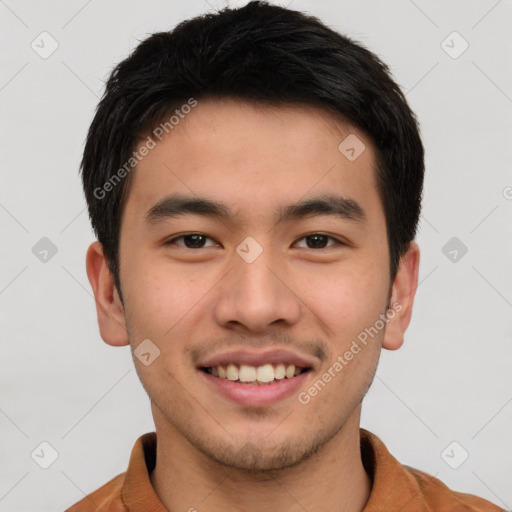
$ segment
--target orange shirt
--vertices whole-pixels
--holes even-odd
[[[468,494],[452,491],[439,480],[419,470],[400,464],[389,452],[381,440],[369,431],[360,428],[361,452],[365,467],[373,481],[370,497],[362,512],[501,512],[505,510],[481,498]],[[70,508],[65,512],[167,512],[154,491],[149,476],[155,465],[157,436],[155,432],[142,435],[136,442],[132,451],[127,471],[117,476]]]

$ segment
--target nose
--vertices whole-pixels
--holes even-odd
[[[287,274],[276,258],[272,257],[269,251],[264,251],[253,263],[248,263],[237,255],[234,256],[234,266],[221,282],[218,291],[218,299],[215,304],[214,315],[216,321],[220,326],[245,332],[249,331],[260,334],[281,324],[288,327],[298,322],[301,311],[301,300],[293,291],[293,284]]]

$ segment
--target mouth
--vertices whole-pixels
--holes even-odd
[[[199,367],[201,371],[219,379],[225,380],[235,384],[264,386],[273,385],[285,381],[293,379],[307,372],[311,371],[311,367],[302,367],[291,364],[279,363],[277,364],[267,363],[257,366],[242,364],[228,363],[230,364],[219,365],[208,367]]]
[[[245,409],[268,407],[283,403],[295,396],[306,386],[310,376],[314,374],[314,366],[305,366],[309,363],[296,357],[294,363],[287,361],[280,353],[273,358],[267,354],[267,358],[258,357],[256,361],[249,361],[247,356],[245,362],[240,361],[243,357],[239,355],[233,363],[224,355],[221,360],[206,362],[212,366],[197,366],[197,372],[206,386],[210,389],[213,395]]]
[[[247,409],[255,407],[266,407],[280,403],[299,393],[301,388],[305,387],[308,380],[320,369],[320,362],[318,358],[307,354],[280,348],[254,350],[247,347],[240,348],[209,356],[196,362],[196,368],[198,376],[211,392],[215,396]]]

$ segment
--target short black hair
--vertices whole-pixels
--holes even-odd
[[[119,240],[120,222],[130,183],[131,169],[137,162],[134,150],[152,129],[182,106],[201,99],[230,98],[275,105],[286,103],[306,104],[324,108],[351,122],[369,136],[376,148],[376,180],[385,215],[390,258],[390,276],[394,279],[401,258],[416,235],[421,206],[424,170],[424,151],[416,118],[386,65],[377,56],[355,41],[331,29],[315,17],[261,1],[252,1],[240,8],[228,8],[180,22],[172,31],[154,33],[138,45],[131,55],[116,66],[107,81],[106,88],[88,132],[81,164],[82,179],[92,225],[104,252],[117,289],[122,299],[119,277]]]

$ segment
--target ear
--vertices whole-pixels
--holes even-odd
[[[129,344],[129,337],[127,331],[125,322],[124,309],[115,286],[113,277],[109,269],[106,261],[101,243],[97,241],[89,246],[86,257],[86,268],[89,281],[93,290],[96,304],[98,323],[102,339],[108,344],[114,346],[121,346]]]
[[[388,316],[389,320],[386,326],[382,347],[389,350],[396,350],[402,346],[404,339],[404,334],[410,322],[415,294],[418,284],[418,275],[420,256],[419,246],[415,242],[411,242],[407,251],[401,258],[398,270],[392,286],[389,305]]]

